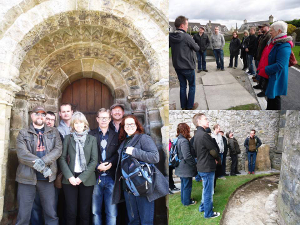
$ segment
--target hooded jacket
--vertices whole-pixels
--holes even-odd
[[[193,50],[194,51],[199,51],[200,49],[198,45],[197,45],[192,37],[184,31],[182,30],[177,30],[173,33],[169,33],[169,46],[171,47],[172,57],[172,62],[175,69],[195,69],[196,67],[196,63]]]

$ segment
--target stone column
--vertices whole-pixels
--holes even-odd
[[[299,224],[300,218],[300,176],[299,178],[300,170],[299,164],[300,156],[300,115],[300,111],[287,111],[286,116],[286,124],[284,132],[283,145],[283,152],[282,157],[280,178],[279,187],[277,203],[281,224],[287,224],[294,225]]]
[[[12,104],[14,100],[15,92],[20,90],[20,87],[18,86],[10,80],[5,78],[0,78],[0,163],[1,167],[0,172],[0,222],[3,216],[3,211],[5,191],[6,182],[7,166],[8,155],[9,139],[9,133],[11,113]]]

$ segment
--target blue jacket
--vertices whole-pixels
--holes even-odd
[[[271,51],[268,57],[268,59],[269,65],[265,67],[265,71],[268,76],[269,76],[269,80],[267,88],[265,93],[268,98],[273,99],[277,96],[284,95],[288,94],[287,93],[288,77],[288,70],[289,60],[291,52],[291,45],[287,42],[292,40],[291,36],[286,38],[280,39],[279,39],[274,46]]]

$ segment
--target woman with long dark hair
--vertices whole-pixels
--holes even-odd
[[[179,123],[177,127],[177,135],[178,139],[177,142],[178,152],[178,156],[180,161],[179,165],[175,169],[175,175],[177,175],[181,180],[181,201],[183,205],[187,206],[196,204],[197,202],[191,199],[192,185],[192,178],[197,175],[196,163],[195,158],[192,154],[191,147],[189,140],[191,138],[190,135],[190,127],[185,123]]]
[[[119,139],[121,143],[119,150],[118,149],[119,156],[115,180],[115,184],[113,192],[113,204],[117,204],[125,198],[126,205],[129,219],[129,224],[153,224],[154,216],[154,200],[166,195],[169,193],[168,181],[154,165],[153,164],[154,169],[153,179],[154,191],[144,196],[135,196],[129,189],[125,181],[122,177],[121,166],[121,161],[128,155],[133,157],[140,161],[150,164],[159,163],[159,152],[154,142],[151,137],[145,134],[142,125],[134,115],[129,115],[124,117],[120,125],[120,132]]]
[[[238,37],[237,31],[232,33],[232,38],[230,42],[229,48],[230,52],[230,63],[228,67],[228,68],[232,68],[236,69],[238,65],[238,56],[240,51],[241,45],[241,43]],[[234,66],[233,68],[233,58],[235,59]]]

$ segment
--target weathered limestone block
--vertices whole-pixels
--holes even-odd
[[[270,146],[268,145],[262,145],[258,150],[258,151],[256,159],[256,163],[255,170],[260,171],[267,171],[271,170],[270,152]],[[246,158],[245,163],[245,170],[248,171],[248,161]]]

